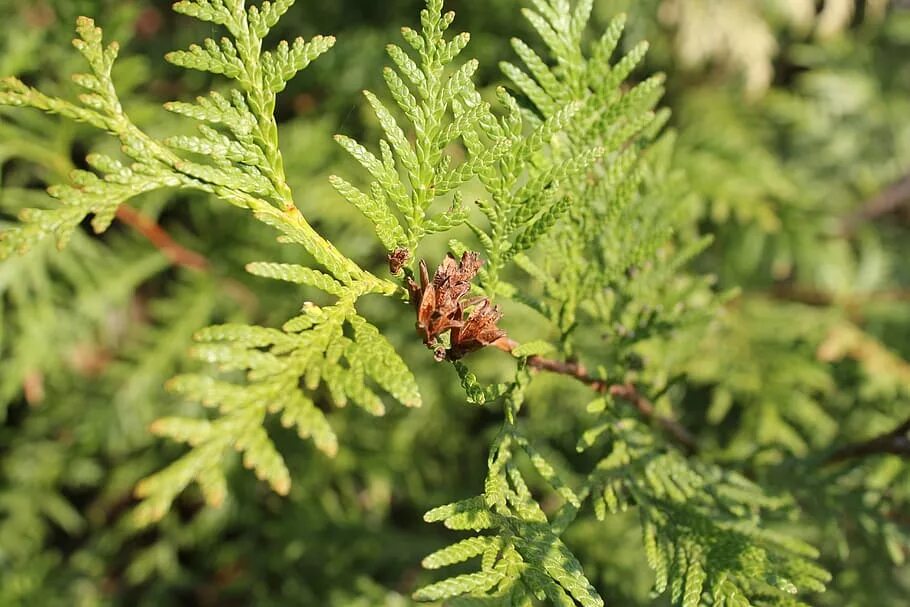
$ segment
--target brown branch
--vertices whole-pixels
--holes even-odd
[[[881,454],[894,454],[910,459],[910,417],[894,429],[865,441],[845,445],[828,456],[825,461],[830,464],[858,458]]]
[[[538,356],[528,357],[528,363],[532,368],[568,376],[573,378],[589,386],[594,390],[626,401],[633,405],[643,417],[654,421],[657,425],[689,454],[695,454],[698,450],[695,438],[680,424],[676,421],[658,414],[654,404],[638,391],[632,383],[618,384],[609,384],[600,379],[591,376],[582,364],[575,362],[566,362],[548,359]],[[497,343],[498,346],[509,351],[518,345],[510,341],[503,346]]]
[[[208,260],[200,254],[186,248],[178,243],[159,225],[154,220],[125,204],[121,204],[116,213],[116,217],[125,224],[134,229],[151,242],[153,246],[159,250],[170,259],[173,264],[190,270],[203,272],[209,270],[210,264]]]
[[[882,304],[910,302],[910,289],[896,289],[846,294],[837,294],[800,286],[785,282],[781,282],[773,285],[767,293],[768,296],[778,300],[798,303],[814,307],[826,307],[833,306],[842,308],[852,322],[859,324],[864,322],[867,307]]]
[[[879,303],[904,302],[910,301],[910,290],[902,289],[896,289],[841,295],[799,286],[784,282],[774,284],[770,291],[770,295],[777,299],[799,303],[817,307],[822,307],[840,303],[850,309],[856,309],[868,304]]]
[[[904,204],[910,203],[910,174],[908,174],[866,202],[855,212],[842,221],[841,234],[845,236],[851,236],[865,222],[895,211]]]
[[[626,384],[609,386],[608,391],[612,396],[623,399],[633,404],[644,417],[654,420],[660,426],[663,431],[669,435],[690,454],[697,454],[697,444],[693,436],[680,424],[676,421],[658,414],[653,404],[635,388],[634,384],[628,383]]]
[[[145,237],[153,246],[164,254],[174,265],[198,272],[209,272],[212,268],[211,262],[204,256],[181,245],[173,239],[167,231],[151,218],[137,210],[125,204],[121,204],[115,214],[118,219]],[[251,314],[258,308],[258,298],[246,287],[238,281],[228,278],[223,278],[220,282],[225,292]]]
[[[448,254],[431,279],[425,261],[420,261],[420,284],[408,275],[407,280],[410,299],[417,312],[417,329],[427,347],[435,348],[437,360],[456,361],[468,353],[489,346],[511,353],[520,346],[496,325],[502,316],[498,306],[493,306],[488,298],[464,299],[470,288],[471,282],[483,262],[477,253],[465,251],[460,262],[456,262],[455,257]],[[651,402],[637,391],[633,384],[611,385],[600,379],[589,375],[584,366],[576,362],[564,362],[531,355],[527,360],[532,368],[569,376],[591,387],[595,391],[625,400],[634,405],[643,416],[654,421],[689,453],[696,453],[697,447],[694,438],[677,422],[659,415]],[[389,255],[390,270],[394,273],[401,268],[408,255],[407,251],[399,249]],[[451,337],[451,346],[447,349],[439,344],[438,338],[447,331]],[[473,308],[465,318],[465,308]]]

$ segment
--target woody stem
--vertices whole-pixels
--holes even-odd
[[[849,444],[842,447],[828,456],[826,462],[831,464],[857,458],[880,454],[892,454],[910,458],[910,417],[891,431],[861,442]]]
[[[160,251],[175,265],[196,271],[205,271],[209,269],[209,262],[205,257],[198,253],[184,247],[175,241],[162,227],[149,217],[125,204],[121,204],[115,213],[118,219],[135,230],[148,240],[152,245]]]
[[[657,413],[655,405],[647,398],[630,382],[622,384],[611,384],[590,375],[582,364],[570,361],[560,361],[537,356],[528,357],[528,365],[536,369],[568,376],[573,378],[589,386],[598,393],[607,394],[625,401],[633,405],[643,417],[652,420],[670,437],[689,454],[695,454],[698,450],[697,442],[693,436],[678,422]],[[503,340],[503,344],[497,343],[498,347],[510,352],[518,345],[510,340]]]
[[[210,260],[203,255],[180,244],[159,224],[152,218],[138,210],[126,204],[121,204],[118,208],[116,214],[117,219],[134,230],[145,238],[157,249],[168,258],[173,265],[197,272],[212,272],[212,265]],[[250,312],[254,311],[258,305],[258,298],[241,283],[235,280],[225,278],[220,281],[226,293]]]

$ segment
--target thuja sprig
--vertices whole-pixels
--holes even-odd
[[[153,424],[152,431],[189,444],[193,448],[173,465],[140,483],[136,492],[145,499],[136,512],[136,520],[143,524],[164,516],[174,498],[192,481],[198,481],[209,503],[220,504],[227,490],[223,470],[226,450],[242,451],[244,463],[281,494],[290,489],[290,472],[263,428],[266,415],[273,412],[330,456],[337,450],[337,440],[325,416],[307,393],[324,385],[337,405],[353,402],[378,415],[384,411],[384,403],[368,384],[373,382],[406,406],[420,405],[415,378],[385,338],[354,307],[360,296],[370,293],[393,295],[399,288],[361,268],[315,230],[298,207],[286,179],[274,113],[276,96],[293,76],[334,45],[334,37],[299,38],[265,49],[264,38],[294,1],[284,0],[247,7],[242,0],[185,0],[174,4],[175,11],[223,27],[229,35],[168,54],[167,59],[178,66],[222,75],[232,81],[232,88],[187,102],[170,102],[165,108],[199,122],[197,134],[158,140],[141,130],[124,113],[110,75],[119,50],[115,42],[104,47],[101,31],[90,18],[79,18],[74,44],[91,69],[73,79],[84,91],[77,103],[46,95],[14,78],[0,84],[0,104],[32,107],[90,124],[117,136],[129,164],[96,153],[88,157],[93,171],[75,171],[70,184],[49,189],[62,204],[55,209],[23,211],[21,224],[0,234],[0,257],[26,250],[50,236],[62,247],[88,214],[97,233],[106,230],[123,202],[142,193],[163,188],[199,189],[243,209],[278,231],[280,241],[301,245],[320,268],[265,262],[248,264],[247,270],[256,275],[314,287],[337,299],[334,304],[320,308],[310,304],[280,329],[240,325],[215,326],[199,333],[194,355],[227,371],[244,371],[247,382],[234,383],[203,375],[182,376],[169,383],[174,392],[220,410],[214,421],[168,417]]]
[[[792,594],[822,589],[829,575],[813,563],[814,549],[764,530],[762,516],[787,507],[741,477],[685,458],[697,448],[691,433],[661,412],[630,379],[636,376],[623,364],[636,345],[659,331],[643,324],[663,316],[682,326],[688,296],[712,298],[705,282],[678,279],[679,268],[707,245],[705,238],[679,245],[671,241],[672,226],[680,221],[675,195],[659,189],[671,140],[648,146],[667,113],[654,111],[663,79],[658,75],[633,86],[621,86],[642,57],[647,46],[639,45],[614,64],[610,60],[622,34],[623,18],[616,18],[589,54],[584,51],[583,34],[593,3],[582,0],[573,7],[565,0],[531,0],[535,9],[524,12],[549,49],[553,61],[542,58],[521,40],[512,42],[528,71],[504,63],[503,70],[535,109],[523,109],[508,91],[498,91],[507,113],[499,118],[487,108],[474,130],[462,137],[471,154],[495,147],[505,150],[494,165],[477,174],[491,198],[479,204],[489,226],[468,222],[490,262],[475,270],[484,295],[506,295],[533,307],[560,329],[559,347],[533,342],[522,347],[496,332],[498,346],[519,358],[519,374],[513,384],[482,386],[466,362],[454,362],[471,404],[480,405],[502,400],[504,415],[503,429],[491,449],[483,494],[429,511],[425,518],[453,529],[487,532],[439,550],[423,561],[431,570],[477,558],[480,570],[445,579],[416,591],[417,600],[451,599],[452,604],[529,605],[542,600],[554,605],[602,605],[602,600],[559,537],[589,503],[599,518],[635,506],[641,516],[646,554],[656,575],[655,593],[667,592],[674,605],[696,607],[708,593],[718,605],[801,604]],[[564,374],[586,383],[602,395],[588,406],[589,413],[603,416],[579,439],[578,451],[597,449],[606,436],[606,455],[583,481],[552,463],[525,433],[518,417],[529,368]],[[624,318],[634,319],[650,330],[608,347],[619,362],[600,365],[592,376],[578,360],[570,339],[583,314],[590,327]],[[434,304],[435,316],[418,305],[418,324],[427,336],[458,328],[450,325],[465,322],[458,307],[436,293],[452,287],[442,266],[428,289],[411,292]],[[513,260],[545,291],[540,299],[507,281],[504,269]],[[528,486],[526,461],[561,507],[546,513]],[[664,443],[641,418],[654,423],[670,440]],[[457,254],[471,255],[468,245],[452,242]],[[555,350],[566,356],[565,362],[542,357]],[[534,257],[529,250],[543,241],[546,251]],[[656,307],[668,305],[675,311],[655,314]],[[643,192],[648,188],[659,188],[652,198]]]
[[[365,192],[337,175],[330,178],[337,191],[357,208],[373,223],[379,238],[389,252],[401,247],[413,251],[426,235],[447,231],[465,222],[468,216],[457,188],[480,173],[491,168],[504,149],[500,145],[478,150],[460,165],[455,166],[447,148],[478,126],[488,106],[474,101],[477,95],[471,79],[479,64],[473,58],[456,67],[451,66],[469,43],[470,35],[464,32],[446,40],[445,34],[454,20],[454,12],[443,13],[443,0],[429,0],[421,15],[421,32],[405,27],[400,31],[411,51],[389,43],[386,51],[396,67],[385,67],[383,74],[390,93],[413,133],[412,142],[391,110],[378,96],[368,91],[364,93],[379,122],[385,137],[379,141],[379,156],[362,144],[344,135],[337,135],[335,140],[368,171],[373,180]],[[434,203],[451,194],[449,207],[440,211],[434,210]]]
[[[46,95],[14,78],[5,78],[0,86],[0,104],[32,107],[91,124],[118,137],[131,165],[97,154],[89,155],[89,164],[98,172],[74,171],[72,186],[52,186],[50,193],[61,200],[62,206],[51,210],[25,210],[21,227],[3,231],[0,253],[24,252],[43,237],[54,236],[62,248],[78,224],[91,213],[96,232],[105,231],[121,202],[146,192],[163,188],[191,188],[213,193],[230,203],[251,209],[258,218],[279,228],[313,255],[322,266],[350,282],[356,279],[368,290],[388,293],[394,288],[367,274],[313,229],[295,204],[284,175],[274,115],[275,94],[284,88],[284,83],[334,44],[333,37],[317,37],[306,44],[300,37],[290,45],[283,41],[274,50],[261,51],[262,39],[271,23],[293,2],[282,2],[272,5],[265,20],[254,6],[247,13],[241,0],[208,0],[200,2],[177,2],[174,10],[225,26],[233,37],[168,54],[168,59],[179,66],[226,75],[239,86],[227,95],[215,93],[192,104],[176,102],[166,105],[168,109],[226,129],[229,134],[201,125],[198,136],[180,136],[159,142],[134,125],[124,112],[111,79],[111,69],[120,49],[116,42],[104,47],[101,31],[90,18],[79,18],[74,45],[90,66],[90,73],[74,75],[73,81],[85,90],[77,103]],[[183,153],[198,154],[211,161],[203,165]]]
[[[662,92],[662,76],[657,75],[631,86],[625,82],[648,48],[642,42],[615,62],[611,60],[624,29],[624,16],[615,18],[600,38],[587,47],[585,33],[593,3],[587,0],[571,5],[564,1],[536,0],[523,12],[550,52],[543,58],[526,43],[516,38],[511,42],[525,69],[504,61],[500,67],[517,90],[532,103],[534,109],[522,108],[505,88],[498,93],[508,111],[498,127],[474,132],[466,141],[477,147],[486,139],[512,141],[510,153],[503,157],[499,169],[480,176],[491,198],[480,205],[489,222],[489,228],[473,227],[491,260],[483,277],[488,290],[523,301],[542,313],[560,329],[566,354],[572,354],[568,338],[576,324],[579,307],[613,281],[619,272],[653,255],[670,234],[656,229],[625,229],[646,211],[632,205],[642,180],[642,149],[667,115],[653,109]],[[500,279],[501,269],[511,260],[543,285],[550,301],[529,298],[527,291]],[[542,240],[549,251],[542,269],[526,252]],[[618,234],[633,246],[614,241]],[[631,215],[626,223],[619,222],[625,214]]]
[[[468,597],[494,604],[511,605],[532,605],[535,598],[548,600],[553,605],[581,605],[585,607],[602,607],[605,603],[584,573],[581,564],[559,537],[561,530],[546,514],[532,494],[519,465],[519,457],[526,457],[537,474],[573,508],[581,507],[578,496],[561,478],[551,464],[524,434],[518,424],[518,415],[524,400],[524,392],[530,378],[527,367],[522,366],[510,388],[502,395],[505,417],[502,428],[491,447],[488,459],[488,472],[482,495],[436,508],[425,514],[426,522],[441,522],[450,529],[459,530],[487,531],[488,535],[478,535],[443,548],[426,557],[422,564],[430,570],[480,558],[480,571],[463,574],[424,587],[414,592],[415,599],[424,601]]]

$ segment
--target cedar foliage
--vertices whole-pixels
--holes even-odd
[[[119,50],[88,17],[78,17],[73,89],[29,74],[28,49],[53,48],[34,34],[2,49],[10,76],[0,82],[4,212],[18,215],[0,230],[0,404],[4,412],[0,498],[0,601],[4,604],[292,604],[601,605],[614,603],[698,606],[865,604],[874,585],[878,603],[897,605],[908,590],[908,333],[901,224],[871,221],[888,210],[910,162],[910,133],[898,119],[907,104],[908,16],[877,1],[806,12],[732,2],[719,12],[696,0],[650,3],[614,15],[594,0],[528,0],[522,36],[478,48],[503,74],[471,57],[474,45],[440,0],[431,0],[387,48],[381,88],[365,91],[361,126],[341,135],[348,123],[304,118],[280,124],[285,91],[300,77],[332,59],[333,36],[299,37],[284,25],[295,11],[334,18],[332,10],[288,1],[181,0],[173,10],[202,24],[203,39],[166,55],[167,62],[205,77],[186,76],[167,118],[145,104],[140,75],[156,68],[137,62],[120,70]],[[503,1],[463,12],[488,10],[511,27],[515,6]],[[775,59],[805,71],[773,81]],[[805,42],[777,50],[774,27]],[[70,159],[76,141],[92,150],[82,165]],[[123,35],[132,15],[123,12],[111,25]],[[655,40],[652,62],[640,32]],[[239,460],[263,485],[236,471]],[[60,182],[42,194],[34,182]]]

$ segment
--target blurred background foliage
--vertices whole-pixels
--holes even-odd
[[[629,13],[627,45],[647,38],[653,49],[639,77],[663,70],[677,143],[673,161],[688,214],[716,240],[693,264],[700,273],[715,275],[717,290],[741,289],[710,324],[680,330],[641,356],[667,376],[665,399],[674,399],[707,459],[733,464],[764,485],[797,496],[803,517],[779,527],[820,547],[823,564],[835,574],[829,592],[809,599],[820,606],[905,605],[910,592],[910,468],[899,455],[879,455],[820,465],[833,449],[893,430],[910,411],[910,117],[910,9],[886,0],[597,0],[595,32],[620,10]],[[369,420],[352,408],[331,413],[342,447],[333,461],[276,427],[295,484],[288,498],[279,498],[242,471],[233,479],[234,495],[221,510],[203,509],[200,497],[189,491],[160,525],[138,532],[125,519],[135,481],[175,459],[181,448],[152,439],[145,428],[152,419],[185,406],[163,392],[164,381],[187,366],[185,351],[196,328],[232,319],[275,325],[300,305],[292,287],[250,277],[241,270],[248,260],[287,258],[266,227],[206,198],[163,192],[134,201],[181,243],[209,259],[208,273],[180,269],[127,226],[119,224],[102,238],[80,233],[64,256],[47,247],[0,264],[0,605],[257,605],[404,606],[421,580],[420,558],[452,539],[447,531],[421,523],[425,509],[476,493],[499,416],[483,407],[466,407],[453,370],[432,362],[394,304],[376,300],[370,312],[419,376],[426,406]],[[383,47],[419,13],[420,0],[299,2],[280,24],[281,35],[335,34],[337,47],[290,84],[278,109],[288,173],[303,212],[344,251],[371,269],[385,264],[364,220],[329,187],[327,174],[358,174],[331,137],[335,132],[369,139],[379,132],[358,91],[382,88]],[[0,75],[16,75],[50,93],[72,93],[69,74],[79,70],[79,59],[68,43],[76,15],[90,15],[125,47],[114,74],[126,106],[138,125],[158,137],[182,130],[180,119],[159,109],[166,100],[193,97],[210,83],[206,74],[177,71],[160,57],[213,32],[151,0],[0,0]],[[81,165],[86,152],[116,145],[90,129],[37,113],[0,109],[0,223],[11,222],[19,208],[54,204],[42,189]],[[610,604],[650,605],[650,583],[635,519],[624,514],[599,524],[588,512],[566,538]],[[518,15],[521,0],[449,0],[461,28],[473,34],[469,52],[481,61],[480,81],[491,89],[502,82],[496,63],[510,57],[509,36],[530,37]],[[585,389],[564,378],[540,379],[531,396],[529,431],[548,440],[556,460],[574,457],[573,421],[560,413],[568,400],[583,401]],[[506,322],[518,327],[525,311],[509,308]],[[483,353],[491,378],[502,359]]]

